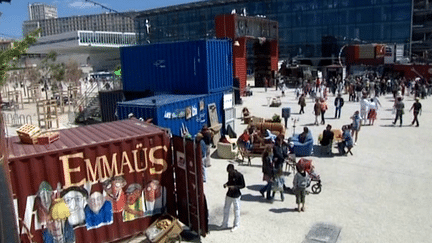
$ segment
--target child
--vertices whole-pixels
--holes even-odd
[[[351,151],[351,150],[353,146],[353,140],[349,130],[350,130],[350,127],[345,126],[342,128],[343,132],[342,136],[343,140],[342,145],[343,143],[342,151],[343,153],[341,154],[346,155],[348,153],[350,153],[352,156],[353,154]],[[349,148],[347,152],[345,152],[345,147]]]
[[[272,200],[274,197],[276,192],[280,192],[281,198],[282,203],[284,200],[284,179],[281,173],[277,173],[279,174],[276,174],[273,180],[272,193]]]
[[[357,110],[351,118],[353,120],[352,127],[351,125],[352,132],[351,136],[355,136],[355,141],[354,145],[356,145],[358,137],[358,133],[360,129],[361,125],[361,118],[359,114],[359,110],[358,112]]]
[[[306,189],[310,184],[310,178],[308,174],[307,174],[302,166],[297,166],[296,165],[297,171],[298,171],[294,177],[293,184],[293,189],[295,193],[296,197],[296,202],[298,206],[297,210],[299,211],[297,212],[303,211],[304,213],[305,209],[305,203]],[[300,204],[302,204],[302,207],[300,207]]]

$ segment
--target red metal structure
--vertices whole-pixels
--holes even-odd
[[[263,80],[265,77],[271,80],[273,73],[278,70],[278,23],[264,18],[239,16],[235,14],[229,14],[225,15],[220,15],[215,17],[216,38],[230,38],[233,42],[233,62],[234,78],[238,78],[240,83],[240,92],[243,96],[245,90],[247,78],[247,41],[252,40],[258,40],[259,44],[254,49],[255,54],[259,68],[255,65],[255,70],[256,86],[263,86],[264,84]],[[263,71],[259,71],[262,67]]]
[[[132,236],[143,231],[166,209],[169,214],[176,215],[176,206],[170,139],[165,131],[153,125],[141,122],[136,119],[125,120],[69,129],[59,131],[61,139],[49,145],[22,144],[17,137],[8,138],[9,152],[9,164],[14,200],[20,221],[19,233],[22,242],[47,242],[52,238],[61,237],[67,242],[72,238],[77,242],[112,242]],[[132,198],[135,192],[140,193],[135,195],[135,202]]]

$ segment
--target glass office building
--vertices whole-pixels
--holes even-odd
[[[399,44],[405,44],[406,50],[410,48],[413,9],[412,0],[258,0],[208,0],[144,11],[140,12],[134,22],[139,44],[192,39],[215,38],[215,23],[214,19],[217,15],[233,13],[264,17],[279,22],[279,55],[281,59],[294,57],[303,58],[318,58],[335,56],[341,47],[346,44],[372,43]]]

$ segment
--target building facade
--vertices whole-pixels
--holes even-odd
[[[136,27],[138,42],[142,44],[149,43],[193,39],[211,38],[215,36],[214,20],[217,15],[233,13],[264,17],[279,22],[279,50],[280,58],[320,58],[324,56],[337,57],[340,48],[346,44],[375,43],[404,44],[406,50],[410,50],[413,9],[413,0],[278,0],[209,0],[143,11],[136,17]],[[330,48],[330,52],[326,51]]]
[[[38,28],[42,30],[40,34],[41,37],[60,34],[68,32],[81,30],[86,31],[97,31],[120,32],[135,32],[134,23],[133,19],[126,13],[103,13],[103,14],[80,16],[76,16],[38,20],[31,20],[23,22],[23,34],[25,35]]]
[[[57,7],[43,3],[36,3],[32,4],[29,4],[28,7],[29,20],[39,20],[57,18],[58,16],[57,11]]]

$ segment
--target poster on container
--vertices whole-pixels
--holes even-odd
[[[143,231],[163,212],[176,213],[173,192],[173,179],[168,135],[161,129],[134,119],[120,121],[64,130],[60,131],[60,139],[49,146],[25,144],[20,143],[18,137],[9,138],[10,151],[9,164],[21,240],[23,242],[109,242],[126,238]]]

